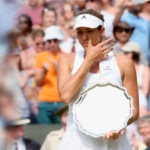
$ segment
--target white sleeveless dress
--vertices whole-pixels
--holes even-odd
[[[108,140],[101,138],[103,137],[98,138],[94,138],[85,134],[80,131],[79,130],[77,126],[74,122],[73,119],[73,115],[72,111],[73,101],[69,104],[69,111],[66,131],[60,144],[60,146],[59,150],[131,150],[131,147],[128,140],[125,135],[121,135],[117,140]],[[110,52],[107,61],[101,61],[99,65],[100,67],[100,73],[95,74],[89,73],[87,75],[84,83],[81,89],[82,90],[84,90],[89,87],[97,83],[110,82],[114,84],[121,85],[122,85],[122,83],[120,71],[117,65],[113,52]],[[72,71],[72,75],[74,75],[80,67],[84,60],[84,52],[81,52],[76,54],[74,62],[74,66]]]

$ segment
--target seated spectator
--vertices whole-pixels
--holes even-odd
[[[43,31],[47,28],[53,25],[56,25],[57,19],[57,14],[54,8],[52,7],[47,7],[49,8],[45,8],[43,9],[41,17],[42,17],[42,22],[41,26],[43,30]]]
[[[122,53],[121,48],[122,46],[126,44],[129,40],[134,31],[134,28],[128,24],[129,23],[122,21],[120,21],[114,25],[113,30],[113,34],[116,40],[116,42],[114,46],[114,48],[115,52]],[[142,50],[141,52],[140,64],[141,63],[145,65],[149,64],[148,63],[146,60],[145,56],[144,55]]]
[[[150,40],[150,24],[148,20],[144,19],[144,18],[139,16],[139,12],[140,14],[142,4],[146,3],[146,1],[144,0],[140,1],[142,0],[136,1],[138,0],[133,0],[129,1],[126,1],[128,2],[124,3],[120,10],[117,14],[114,20],[114,25],[119,21],[124,21],[128,23],[131,27],[134,27],[134,31],[129,40],[135,42],[137,42],[140,46],[146,59],[149,65],[150,58],[150,54],[149,52],[150,46],[149,42]]]
[[[66,129],[67,118],[68,112],[68,106],[66,105],[64,106],[55,112],[55,115],[59,116],[61,118],[62,128],[51,132],[47,135],[45,140],[42,146],[41,150],[58,150],[59,148],[59,144],[63,136]]]
[[[137,122],[137,129],[142,139],[140,140],[139,140],[135,138],[132,139],[134,144],[133,146],[134,150],[149,150],[150,148],[150,116],[145,116],[140,118],[139,118]]]
[[[121,45],[122,46],[126,43],[127,43],[134,30],[134,28],[130,26],[127,22],[121,21],[120,21],[114,25],[113,30],[113,34],[117,42],[119,49],[117,50],[121,49]]]
[[[30,17],[27,15],[24,14],[20,15],[17,19],[17,26],[20,30],[23,37],[24,44],[25,43],[26,43],[27,47],[24,48],[24,49],[29,47],[32,46],[33,43],[31,35],[32,31],[32,21]]]
[[[31,139],[25,138],[24,137],[24,125],[30,123],[30,120],[29,119],[21,118],[19,115],[13,114],[12,115],[6,118],[4,118],[5,120],[5,128],[7,139],[7,141],[5,143],[6,150],[40,150],[40,144]]]
[[[67,2],[63,4],[61,8],[61,12],[58,19],[58,24],[61,29],[63,32],[64,38],[64,42],[68,37],[68,32],[67,34],[66,24],[68,24],[69,20],[70,20],[75,17],[75,13],[73,7],[74,6],[70,3],[67,3]]]
[[[86,9],[85,8],[86,2],[86,0],[76,0],[74,5],[74,9],[75,13],[76,14],[82,10]]]

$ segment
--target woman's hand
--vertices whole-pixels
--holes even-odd
[[[86,51],[85,58],[87,60],[89,61],[87,62],[94,64],[94,63],[102,60],[107,59],[108,55],[109,52],[113,50],[112,49],[114,44],[114,39],[112,38],[110,38],[100,43],[95,46],[92,45],[92,42],[90,38],[88,42],[88,47]]]
[[[118,138],[120,137],[118,136],[125,134],[125,129],[121,129],[118,133],[114,130],[111,131],[103,136],[104,139],[110,139],[114,140]]]

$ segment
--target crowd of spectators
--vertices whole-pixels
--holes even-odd
[[[57,62],[61,53],[77,53],[84,50],[77,39],[76,31],[72,28],[74,27],[75,16],[80,10],[87,9],[94,9],[104,15],[105,22],[104,26],[105,28],[104,39],[111,37],[113,37],[115,41],[113,52],[124,54],[130,57],[134,62],[137,74],[137,78],[139,90],[140,118],[147,116],[150,116],[150,0],[24,0],[17,8],[18,10],[14,18],[14,23],[11,31],[7,34],[8,44],[8,50],[0,65],[0,116],[7,119],[11,118],[12,114],[18,114],[23,118],[28,118],[31,120],[31,124],[58,124],[62,123],[59,117],[55,114],[64,104],[62,103],[57,90]],[[145,150],[139,148],[143,136],[141,136],[142,132],[139,127],[142,123],[140,121],[140,125],[135,123],[128,131],[130,132],[128,136],[133,146],[133,150]],[[144,148],[148,148],[150,141],[150,132],[149,135],[149,141],[146,143],[144,137]],[[150,129],[150,123],[148,122],[148,126]],[[140,130],[140,134],[137,132]]]

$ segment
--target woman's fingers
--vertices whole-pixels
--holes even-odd
[[[102,42],[101,43],[102,46],[107,45],[108,45],[115,42],[114,38],[109,38],[107,39]]]
[[[92,45],[92,41],[89,37],[88,42],[88,48],[90,48],[94,45]]]
[[[120,132],[118,133],[114,130],[108,133],[103,136],[104,139],[110,139],[114,140],[118,138],[119,138]]]
[[[123,129],[119,131],[120,135],[126,134],[125,133],[125,129]]]

